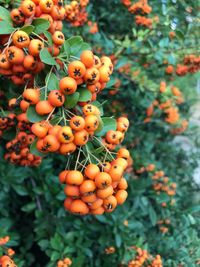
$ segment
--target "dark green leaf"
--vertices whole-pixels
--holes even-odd
[[[28,35],[32,33],[35,27],[32,25],[27,25],[23,26],[20,30],[21,30],[27,33]]]
[[[59,87],[59,83],[58,78],[55,74],[51,72],[50,74],[48,73],[45,80],[48,90],[57,90]]]

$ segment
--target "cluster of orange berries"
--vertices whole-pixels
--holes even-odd
[[[158,226],[159,224],[159,230],[164,234],[168,232],[169,230],[169,226],[171,223],[170,219],[163,219],[158,221],[157,222]]]
[[[140,175],[146,172],[148,172],[153,182],[153,189],[155,190],[156,194],[161,195],[159,194],[163,193],[167,194],[170,198],[170,204],[173,205],[175,200],[172,198],[175,196],[176,192],[177,184],[171,181],[171,179],[164,174],[166,173],[162,170],[157,170],[156,165],[154,164],[148,164],[150,165],[140,167],[139,169],[135,170],[136,173]],[[166,208],[167,204],[168,203],[164,202],[160,205]]]
[[[63,260],[59,260],[57,263],[57,267],[67,267],[71,266],[72,262],[70,258],[64,258]]]
[[[16,29],[13,33],[9,35],[1,36],[0,41],[2,48],[0,56],[0,74],[7,76],[17,85],[22,85],[29,82],[32,85],[34,75],[42,71],[45,66],[40,59],[40,52],[44,47],[47,40],[43,33],[38,36],[33,33],[29,35],[25,31]],[[52,55],[57,56],[60,52],[60,48],[64,41],[65,41],[63,33],[61,31],[63,26],[62,21],[65,17],[65,8],[59,3],[63,1],[49,0],[26,0],[21,3],[20,7],[11,11],[11,17],[13,21],[13,24],[19,26],[31,24],[34,19],[39,18],[49,21],[50,25],[48,30],[51,34],[53,43],[51,47],[49,44],[48,50]]]
[[[5,115],[2,114],[0,117],[0,136],[2,136],[4,132],[5,131],[10,129],[14,126],[15,126],[16,123],[15,118],[16,118],[15,114],[11,114]]]
[[[99,31],[97,22],[88,21],[87,24],[89,27],[89,33],[94,34],[98,33]]]
[[[153,102],[147,109],[146,112],[147,118],[143,121],[146,123],[150,121],[155,112],[155,108],[157,108],[162,111],[165,116],[165,121],[170,124],[175,124],[179,122],[180,120],[180,116],[179,111],[177,105],[178,105],[184,102],[184,99],[180,89],[174,86],[168,87],[164,81],[163,80],[160,84],[159,92],[156,99]],[[187,128],[187,124],[184,122],[183,128],[181,127],[182,130],[185,130]]]
[[[40,165],[41,163],[41,157],[34,155],[30,152],[30,146],[34,141],[35,137],[32,133],[28,133],[24,131],[19,131],[14,139],[8,142],[7,141],[6,148],[7,152],[4,156],[5,160],[8,160],[10,163],[22,166],[26,166],[35,167]]]
[[[95,215],[100,215],[106,212],[112,212],[118,205],[122,205],[125,201],[128,195],[126,190],[128,187],[127,181],[123,176],[125,170],[128,164],[127,161],[130,155],[128,150],[124,148],[120,148],[117,153],[117,157],[110,162],[108,161],[101,161],[97,164],[90,163],[89,165],[83,167],[84,171],[72,170],[66,170],[62,171],[59,175],[59,179],[61,183],[66,184],[64,191],[67,197],[64,203],[64,207],[70,212],[76,214],[85,215],[89,213]]]
[[[164,172],[165,171],[160,170],[159,171],[155,171],[152,175],[152,179],[154,183],[153,184],[153,188],[156,192],[157,194],[166,193],[167,195],[171,197],[175,196],[176,192],[177,184],[170,181],[169,177],[166,176]]]
[[[3,247],[9,242],[10,238],[9,236],[5,236],[5,237],[0,238],[0,247],[2,246],[3,249],[6,249],[6,253],[7,255],[0,256],[0,267],[17,267],[14,262],[10,257],[12,257],[15,253],[14,249],[8,248]]]
[[[9,256],[5,255],[1,257],[0,258],[0,267],[17,267],[17,266],[14,262]]]
[[[61,154],[66,155],[75,152],[77,146],[84,146],[88,141],[90,136],[94,135],[95,130],[97,130],[99,123],[99,119],[100,113],[99,109],[95,106],[90,104],[87,104],[82,108],[83,116],[79,116],[75,115],[70,118],[69,122],[69,126],[52,125],[46,121],[37,122],[32,125],[31,129],[33,134],[39,138],[37,142],[37,147],[40,152],[45,153],[54,152],[58,152]]]
[[[171,65],[168,65],[165,70],[166,73],[170,75],[176,73],[176,75],[180,76],[184,76],[189,73],[195,73],[199,71],[200,69],[200,57],[192,54],[193,55],[186,55],[183,60],[183,64],[179,64],[175,67]]]
[[[105,254],[110,255],[110,254],[114,254],[116,250],[115,247],[111,246],[112,247],[107,247],[105,250]]]
[[[149,18],[145,16],[149,14],[150,14],[152,10],[151,6],[149,6],[148,1],[149,0],[140,0],[137,2],[133,4],[132,3],[130,0],[122,0],[122,3],[127,7],[129,12],[136,15],[135,17],[135,21],[137,25],[143,26],[151,29],[153,22],[158,22],[159,20],[159,18],[157,16],[153,18]]]
[[[156,255],[154,258],[152,255],[151,256],[147,250],[142,250],[142,249],[137,247],[133,247],[133,248],[136,252],[136,256],[128,263],[128,267],[140,267],[144,266],[151,267],[161,267],[163,266],[161,257],[160,255]]]
[[[89,0],[82,0],[76,1],[72,0],[71,3],[65,6],[66,14],[66,20],[70,22],[73,26],[78,27],[83,25],[87,22],[88,14],[86,10],[87,5],[89,4]]]

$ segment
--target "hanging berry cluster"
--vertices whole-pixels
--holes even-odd
[[[66,15],[66,20],[70,22],[73,26],[78,27],[83,25],[87,22],[88,14],[86,10],[87,5],[89,4],[89,0],[81,0],[77,1],[71,1],[69,4],[65,5]]]
[[[8,42],[2,41],[5,37],[0,34],[0,40],[2,44],[1,62],[6,63],[6,68],[1,68],[1,74],[8,78],[18,86],[15,93],[18,95],[9,100],[8,111],[2,110],[0,122],[2,126],[2,131],[6,131],[11,128],[16,128],[15,137],[6,144],[7,152],[4,157],[12,163],[24,166],[38,166],[41,162],[43,157],[51,153],[61,154],[67,158],[67,164],[65,170],[59,174],[60,182],[66,184],[64,190],[67,198],[64,204],[65,208],[72,213],[84,215],[89,213],[94,214],[102,214],[106,212],[111,212],[119,205],[123,204],[127,197],[127,183],[123,175],[128,164],[129,154],[128,150],[120,147],[130,123],[126,117],[121,117],[116,120],[112,117],[104,117],[103,105],[95,99],[107,85],[113,70],[112,60],[108,56],[99,57],[93,54],[88,44],[84,42],[80,36],[72,37],[67,40],[62,32],[62,20],[65,16],[63,7],[60,1],[42,0],[36,1],[24,0],[18,9],[11,12],[11,17],[14,21],[14,25],[21,26],[6,35]],[[54,14],[60,12],[64,14],[59,17]],[[28,72],[30,79],[23,79]],[[17,69],[17,73],[13,73],[13,69]],[[58,31],[57,24],[61,25]],[[38,71],[38,64],[41,66]],[[13,13],[19,14],[14,16]]]
[[[7,247],[7,243],[9,242],[10,238],[9,236],[4,236],[6,237],[1,237],[0,240],[0,248],[2,249],[3,253],[2,257],[0,254],[0,267],[17,267],[17,266],[11,258],[15,253],[16,252],[12,249]]]

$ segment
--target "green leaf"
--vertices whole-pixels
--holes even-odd
[[[0,35],[5,34],[9,34],[11,33],[16,29],[11,25],[12,24],[7,21],[0,21]]]
[[[33,106],[29,106],[29,107],[26,113],[28,120],[33,123],[38,122],[42,120],[46,119],[46,116],[42,116],[36,113],[35,107]]]
[[[60,257],[60,253],[56,251],[54,251],[51,255],[51,261],[57,261]]]
[[[79,98],[79,102],[85,102],[91,100],[92,94],[88,89],[84,88],[80,88],[78,91],[80,95]]]
[[[79,92],[75,92],[75,93],[71,95],[67,95],[66,98],[65,103],[65,107],[69,108],[70,109],[76,106],[77,102],[78,102],[80,97],[80,93]]]
[[[23,196],[24,196],[28,195],[28,192],[26,188],[22,185],[14,185],[13,188],[17,193],[18,195]]]
[[[49,45],[52,46],[53,44],[52,38],[52,34],[50,32],[46,31],[43,33],[48,40]]]
[[[40,34],[43,33],[48,30],[50,26],[50,22],[48,20],[40,18],[36,18],[38,19],[34,19],[32,23],[32,24],[35,28],[34,31],[36,34]]]
[[[48,90],[57,90],[59,87],[59,83],[58,78],[55,74],[51,72],[50,74],[48,73],[45,79],[45,82],[47,86]]]
[[[23,26],[20,30],[21,30],[27,33],[28,35],[32,33],[35,27],[32,25],[27,25]]]
[[[9,10],[1,6],[0,7],[0,18],[4,21],[11,22],[12,21],[11,18]]]
[[[3,134],[2,138],[3,136],[3,139],[7,140],[11,140],[11,139],[15,138],[16,134],[16,129],[12,128],[14,129],[9,129],[8,131],[4,131]]]
[[[115,119],[113,118],[108,117],[104,117],[103,119],[102,117],[103,125],[104,125],[102,130],[95,135],[100,137],[105,135],[109,130],[113,130],[115,131],[117,127],[117,124]]]
[[[113,87],[113,86],[116,82],[116,80],[112,78],[113,79],[109,79],[111,80],[106,84],[106,88],[108,88]]]
[[[115,235],[115,239],[116,245],[118,248],[121,246],[122,241],[121,237],[117,232]]]
[[[157,221],[157,216],[155,211],[153,207],[151,206],[149,206],[149,214],[152,225],[155,226]]]
[[[36,205],[33,201],[32,203],[29,203],[25,205],[21,208],[22,211],[27,212],[32,212],[35,208],[36,210]]]
[[[44,157],[46,155],[38,151],[37,147],[36,146],[37,140],[39,139],[35,139],[33,143],[31,144],[30,149],[30,153],[31,153],[36,156]]]
[[[40,58],[42,62],[48,65],[57,65],[57,62],[56,61],[50,53],[46,48],[45,48],[41,50],[40,53]]]
[[[70,43],[66,40],[61,48],[61,51],[64,52],[64,53],[69,59],[71,51],[70,48]]]
[[[99,121],[99,125],[96,131],[95,130],[95,135],[103,130],[104,125],[103,121],[99,115],[98,117]]]

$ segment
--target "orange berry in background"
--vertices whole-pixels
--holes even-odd
[[[112,196],[110,196],[107,198],[103,200],[103,206],[106,212],[111,212],[115,209],[117,205],[117,201],[115,197],[111,195]]]
[[[78,146],[82,146],[84,145],[88,142],[89,136],[88,132],[86,130],[83,130],[79,131],[75,133],[74,134],[74,143]]]
[[[122,205],[126,200],[128,195],[127,191],[123,190],[118,190],[116,194],[115,195],[115,196],[117,200],[118,205]]]
[[[98,173],[95,177],[95,182],[96,186],[100,189],[102,189],[106,188],[111,185],[112,181],[112,180],[109,174],[105,172],[102,172]]]
[[[64,204],[65,209],[70,210],[71,205],[73,201],[73,199],[69,197],[65,199]]]
[[[105,211],[103,207],[98,207],[100,208],[94,209],[91,210],[91,214],[96,215],[102,215]]]
[[[80,186],[80,193],[84,196],[90,195],[90,194],[94,193],[94,192],[96,189],[96,185],[94,181],[90,180],[85,180]]]
[[[59,85],[59,86],[61,93],[66,94],[66,95],[73,94],[77,89],[77,84],[76,80],[70,77],[65,77],[61,79]]]
[[[12,37],[12,41],[15,46],[19,48],[27,48],[29,46],[30,40],[30,39],[27,33],[21,30],[19,30],[15,32]]]
[[[49,93],[48,98],[48,100],[51,105],[55,107],[59,107],[63,106],[64,102],[65,102],[65,98],[63,94],[61,94],[59,90],[53,90]]]
[[[128,160],[130,156],[130,154],[128,150],[124,148],[120,148],[117,153],[117,158],[125,158],[123,159]]]
[[[93,180],[94,180],[98,173],[99,175],[100,171],[100,170],[98,166],[94,164],[90,163],[92,164],[87,165],[87,166],[84,171],[84,173],[85,177],[90,179]]]
[[[84,215],[88,214],[89,213],[89,209],[87,205],[81,200],[77,199],[78,200],[74,200],[71,205],[70,207],[70,211],[75,214]]]
[[[65,155],[71,154],[76,151],[76,147],[77,148],[75,144],[73,143],[69,143],[67,144],[61,144],[59,151],[60,154]]]
[[[9,62],[13,64],[22,64],[24,60],[25,55],[23,50],[15,46],[10,46],[6,51],[6,56]]]
[[[80,192],[79,187],[80,186],[69,185],[65,186],[64,191],[64,193],[69,197],[78,197],[80,196]]]
[[[98,189],[96,195],[97,193],[97,197],[103,199],[107,198],[108,197],[113,194],[114,190],[113,192],[113,188],[111,185],[106,188],[102,189]]]
[[[118,187],[118,188],[122,190],[126,190],[128,188],[128,184],[125,178],[123,177],[119,180]]]
[[[43,138],[47,135],[48,131],[48,129],[47,125],[43,124],[45,123],[38,122],[36,123],[35,123],[31,126],[31,130],[33,134],[37,136],[39,138]]]
[[[85,127],[85,121],[83,117],[79,116],[75,116],[71,118],[70,121],[70,127],[75,131],[79,131],[84,129]]]
[[[23,100],[20,102],[20,107],[23,112],[26,112],[28,108],[30,105],[27,101]]]
[[[29,45],[28,50],[31,55],[36,57],[39,56],[40,52],[44,47],[44,43],[40,40],[36,39],[32,39],[34,40],[31,40]]]
[[[118,144],[118,136],[116,131],[111,130],[107,132],[106,135],[106,141],[111,144]]]
[[[53,35],[52,36],[53,43],[58,46],[62,45],[64,43],[65,39],[65,38],[64,34],[60,31],[55,31]]]
[[[80,57],[81,61],[85,66],[87,68],[93,67],[94,63],[94,54],[91,52],[93,51],[87,50],[82,52]]]
[[[60,142],[66,144],[70,143],[74,140],[74,136],[72,132],[72,129],[68,126],[63,126],[59,131],[57,137],[59,141]]]
[[[30,0],[26,0],[22,2],[20,6],[22,12],[26,17],[30,17],[35,14],[36,8],[36,6],[34,2]]]
[[[33,89],[29,88],[31,89],[26,89],[23,93],[22,95],[25,101],[26,101],[32,105],[33,105],[37,104],[40,100],[40,91],[36,89]]]
[[[48,48],[49,53],[53,56],[55,57],[59,55],[60,53],[60,48],[54,44],[55,45],[53,45],[49,47]]]
[[[53,5],[54,5],[52,0],[40,0],[39,5],[43,13],[50,13],[53,7]]]
[[[75,61],[71,62],[68,66],[68,70],[69,76],[75,79],[77,79],[81,78],[85,75],[86,71],[85,65],[80,61],[76,60],[78,61]]]
[[[66,178],[66,183],[72,185],[81,185],[84,179],[84,178],[81,172],[80,171],[72,170],[68,172]]]
[[[45,100],[41,100],[43,101],[39,101],[36,105],[35,108],[37,113],[40,115],[46,115],[52,112],[54,108],[49,102],[50,101]]]
[[[46,151],[55,152],[59,149],[60,145],[60,144],[57,139],[54,135],[47,135],[43,140],[44,147],[48,150]]]
[[[122,177],[124,170],[124,168],[122,166],[115,164],[113,165],[112,165],[110,169],[109,174],[111,177],[113,181],[119,181]]]
[[[60,183],[65,183],[66,179],[66,177],[69,171],[67,170],[65,170],[61,172],[60,171],[59,178]]]

